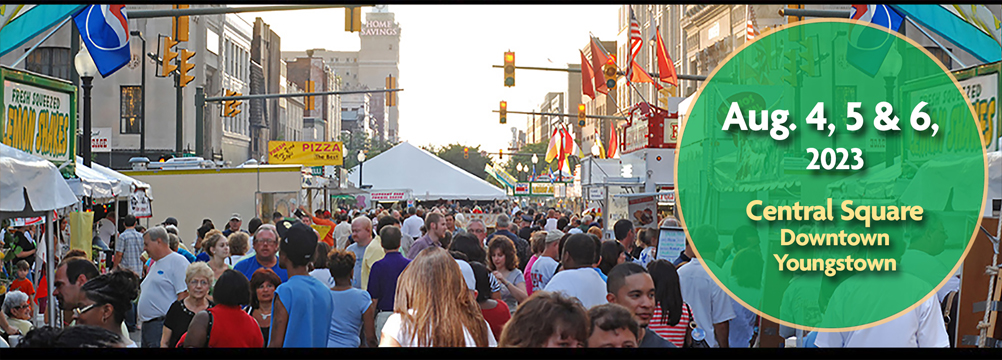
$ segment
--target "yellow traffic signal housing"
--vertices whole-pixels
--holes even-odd
[[[242,101],[236,100],[230,100],[223,102],[225,103],[224,114],[225,117],[234,117],[242,111],[236,107],[242,104]],[[234,91],[226,90],[226,96],[241,96],[242,94]]]
[[[314,110],[315,102],[315,96],[306,96],[304,101],[305,109],[308,110]],[[307,79],[306,84],[306,93],[310,93],[314,92],[315,86],[315,82]]]
[[[781,78],[788,83],[793,86],[798,86],[798,71],[797,62],[798,56],[795,50],[789,50],[784,53],[784,57],[787,61],[783,64],[783,68],[788,72]]]
[[[509,87],[515,86],[515,67],[514,63],[515,59],[515,55],[514,52],[509,51],[504,53],[504,86]]]
[[[179,87],[185,87],[188,83],[194,79],[194,74],[189,74],[189,71],[193,69],[195,65],[190,62],[190,58],[196,54],[196,52],[184,49],[180,50],[179,66],[180,70]]]
[[[361,32],[361,7],[345,7],[345,31],[352,32]]]
[[[388,92],[385,94],[386,100],[386,106],[396,106],[396,92]],[[396,89],[396,78],[390,75],[386,79],[386,89]]]
[[[586,104],[582,103],[578,105],[578,125],[582,127],[584,127],[586,123]]]
[[[805,49],[798,56],[804,60],[800,66],[800,69],[804,71],[808,75],[812,77],[817,76],[817,69],[815,59],[815,43],[813,37],[806,37],[801,42]]]
[[[500,111],[499,109],[500,115],[500,124],[506,124],[507,110],[507,102],[505,101],[501,101],[500,104]]]
[[[464,159],[468,159],[469,157],[469,151],[468,147],[464,147],[463,151],[464,155]]]
[[[161,70],[160,77],[166,77],[172,72],[178,68],[172,62],[178,57],[178,53],[171,50],[179,43],[170,37],[163,37],[161,52],[163,56],[161,66]]]
[[[608,61],[603,67],[603,75],[605,76],[607,89],[611,90],[616,87],[617,71],[615,63],[615,56],[610,56]]]
[[[189,26],[189,16],[177,16],[172,18],[172,34],[178,42],[188,42]],[[173,5],[173,9],[188,9],[190,5]]]

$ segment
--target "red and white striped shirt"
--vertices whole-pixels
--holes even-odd
[[[653,315],[647,328],[653,331],[662,337],[671,342],[679,348],[683,347],[684,343],[686,330],[692,320],[692,314],[691,310],[687,304],[683,303],[683,314],[678,323],[674,326],[661,323],[662,315],[660,306],[655,307]]]

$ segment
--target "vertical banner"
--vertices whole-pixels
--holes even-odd
[[[148,218],[152,217],[152,210],[149,199],[144,189],[138,188],[131,193],[129,203],[129,214],[133,215],[137,218]]]
[[[69,217],[71,234],[70,243],[70,248],[84,251],[88,259],[91,260],[93,235],[92,231],[94,214],[93,212],[70,212]]]

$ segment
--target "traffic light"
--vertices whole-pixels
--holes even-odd
[[[813,77],[818,76],[815,58],[815,44],[814,37],[806,37],[801,42],[805,49],[799,53],[799,57],[804,60],[800,67],[807,75]]]
[[[500,111],[499,109],[500,115],[500,124],[506,124],[507,112],[507,102],[505,101],[501,101],[500,104]]]
[[[195,65],[190,62],[190,58],[195,55],[196,52],[184,49],[180,50],[179,66],[180,70],[179,87],[185,87],[188,83],[194,79],[194,74],[189,74],[189,71],[193,69]]]
[[[503,159],[503,149],[500,149],[499,151],[499,155],[498,159],[501,160]]]
[[[609,90],[614,89],[616,85],[617,71],[615,60],[614,56],[610,55],[607,62],[603,67],[603,73],[605,77],[606,81],[606,85]]]
[[[586,104],[582,103],[578,105],[578,125],[582,127],[584,127],[586,123]]]
[[[396,106],[396,92],[388,92],[385,94],[386,100],[386,106]],[[396,89],[396,80],[391,73],[386,79],[386,89]]]
[[[469,157],[469,151],[468,147],[464,147],[463,151],[464,155],[464,159],[468,159]]]
[[[242,104],[242,101],[236,100],[230,100],[224,101],[225,107],[223,116],[228,117],[234,117],[242,111],[236,107]],[[225,92],[226,96],[241,96],[242,94],[234,91],[226,90]]]
[[[352,32],[361,32],[361,7],[345,7],[345,31]]]
[[[504,53],[504,86],[509,87],[515,86],[515,64],[514,66],[515,57],[514,52],[510,51]]]
[[[179,43],[170,37],[163,37],[161,52],[163,56],[162,59],[160,77],[166,77],[170,75],[170,73],[177,69],[177,66],[172,63],[179,53],[171,50]]]
[[[172,34],[178,42],[188,42],[189,26],[189,16],[176,16],[172,18]],[[173,9],[188,9],[190,5],[173,5]]]
[[[795,50],[792,49],[785,52],[783,56],[788,61],[783,64],[783,68],[786,69],[787,74],[783,75],[782,79],[788,83],[793,86],[798,86],[798,71],[797,62],[798,56]]]
[[[314,110],[315,100],[314,96],[306,96],[304,101],[305,109],[310,111]],[[315,82],[310,80],[305,81],[306,89],[306,93],[310,93],[314,92],[315,86]]]

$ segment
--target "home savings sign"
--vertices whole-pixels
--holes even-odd
[[[8,68],[1,68],[0,74],[3,84],[3,106],[0,118],[0,142],[51,161],[57,165],[70,161],[69,170],[72,173],[76,129],[75,116],[75,89],[70,83],[60,80],[36,75]]]

